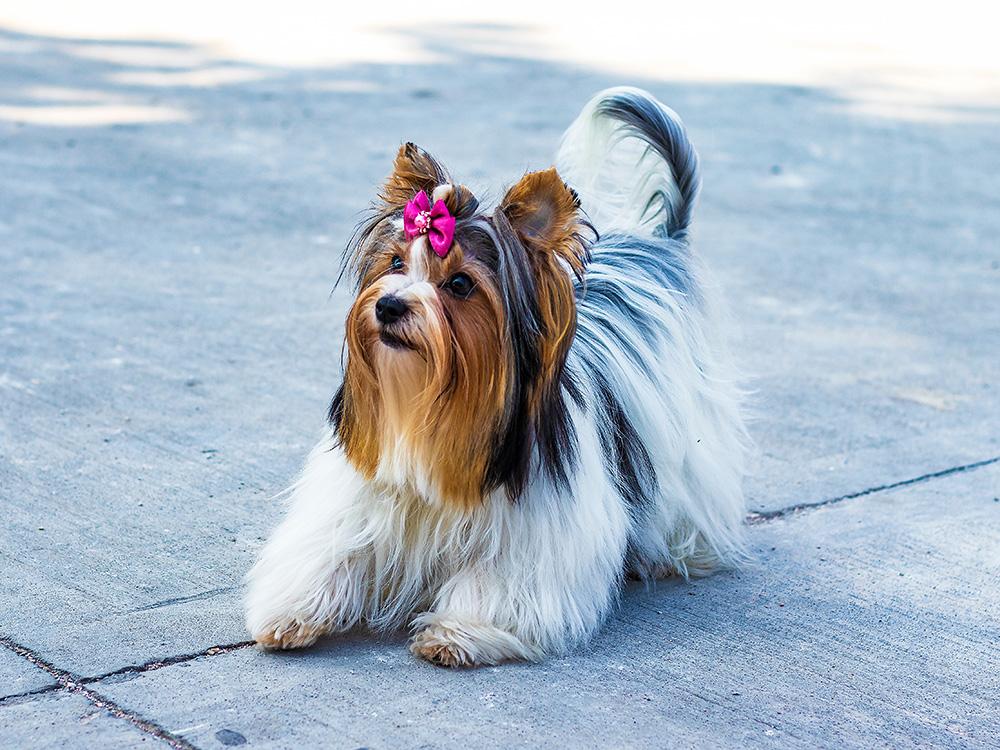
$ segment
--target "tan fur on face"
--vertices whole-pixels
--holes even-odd
[[[466,260],[464,251],[457,243],[443,260],[432,253],[419,239],[408,246],[388,245],[375,263],[363,289],[349,313],[347,324],[348,363],[345,374],[344,407],[340,433],[349,459],[369,479],[396,485],[405,476],[419,495],[437,497],[466,508],[480,502],[492,441],[502,417],[507,388],[505,363],[510,359],[503,338],[502,304],[487,269],[473,259]],[[376,301],[389,291],[407,301],[410,311],[396,332],[411,348],[404,350],[392,348],[381,342],[374,309]],[[475,289],[467,299],[457,298],[441,286],[459,270],[473,278]],[[402,273],[393,273],[390,266],[394,253],[407,263]],[[413,264],[421,266],[421,280],[414,281],[405,275]]]
[[[544,418],[543,401],[557,394],[563,364],[575,330],[576,314],[572,274],[580,275],[587,255],[579,235],[578,201],[553,169],[527,175],[508,192],[494,219],[509,222],[528,250],[540,316],[539,375],[525,385],[526,402],[509,405],[514,355],[504,314],[505,306],[492,271],[455,243],[444,259],[432,252],[423,236],[408,243],[396,221],[383,219],[369,225],[367,240],[354,251],[360,291],[347,320],[347,359],[339,433],[348,457],[367,479],[467,509],[482,501],[493,449],[511,409],[528,409],[536,420]],[[430,155],[409,143],[400,148],[393,170],[383,189],[378,216],[392,218],[420,190],[445,201],[454,216],[475,209],[475,199],[465,186],[451,184],[446,172]],[[410,311],[390,332],[408,346],[405,350],[383,344],[374,312],[376,302],[387,293],[403,298]],[[476,288],[467,299],[460,299],[444,288],[449,278],[460,270],[471,277]],[[397,273],[391,266],[394,255],[403,259],[406,267]]]

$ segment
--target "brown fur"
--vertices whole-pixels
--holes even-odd
[[[506,193],[499,210],[504,213],[528,249],[535,278],[543,335],[541,351],[542,371],[533,400],[532,411],[536,411],[540,401],[558,387],[559,378],[576,329],[576,308],[574,286],[562,262],[580,279],[588,258],[586,246],[582,239],[583,226],[579,212],[580,203],[577,194],[565,184],[554,167],[527,174]]]
[[[406,143],[401,146],[395,159],[393,170],[380,191],[379,197],[384,206],[401,208],[422,189],[430,198],[436,186],[452,182],[442,165],[425,151],[412,143]],[[468,212],[468,205],[476,203],[474,196],[468,188],[462,185],[455,185],[453,191],[444,199],[452,216],[460,216]]]
[[[287,650],[306,647],[312,644],[321,637],[326,634],[327,630],[324,626],[305,623],[295,620],[290,625],[286,623],[284,627],[274,627],[254,636],[256,641],[260,647],[270,650]]]
[[[429,253],[422,242],[414,245],[418,252],[428,253],[428,282],[438,290],[434,297],[413,305],[400,336],[413,348],[409,351],[391,350],[379,341],[379,328],[374,316],[374,304],[383,294],[385,279],[393,253],[409,261],[409,248],[390,245],[349,313],[347,324],[348,362],[345,374],[345,397],[341,436],[349,459],[368,479],[374,479],[387,442],[399,438],[427,470],[442,499],[465,506],[479,502],[491,443],[503,413],[506,391],[506,352],[501,338],[503,306],[486,268],[473,259],[467,260],[461,247],[456,245],[443,260]],[[471,276],[477,291],[464,301],[439,288],[459,269]]]
[[[455,668],[475,666],[475,655],[468,648],[463,646],[463,642],[467,643],[468,639],[445,627],[425,628],[415,636],[410,646],[411,653],[428,661],[438,666]]]
[[[346,332],[348,354],[339,431],[348,458],[369,481],[378,481],[380,465],[397,451],[424,472],[436,495],[456,508],[469,508],[482,501],[484,484],[493,445],[504,425],[513,359],[500,291],[492,271],[456,242],[443,260],[431,252],[423,239],[409,243],[389,220],[371,226],[365,246],[359,248],[359,294],[347,317]],[[586,252],[579,236],[578,200],[552,169],[525,176],[506,196],[499,210],[521,237],[531,256],[543,332],[541,347],[542,373],[533,387],[530,407],[534,413],[546,392],[555,389],[575,328],[574,286],[561,261],[581,275]],[[379,216],[390,216],[422,189],[430,196],[438,185],[450,182],[446,171],[429,155],[410,143],[400,148],[393,170],[380,194]],[[395,349],[382,344],[373,306],[392,284],[392,256],[403,258],[406,273],[414,262],[426,264],[426,284],[415,284],[409,293],[410,313],[392,330],[409,348]],[[476,208],[476,200],[465,186],[454,186],[444,199],[453,215],[460,216]],[[443,288],[449,277],[460,271],[472,277],[476,291],[462,300]],[[410,253],[423,253],[427,257],[413,258]]]

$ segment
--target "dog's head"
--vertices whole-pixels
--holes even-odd
[[[369,479],[395,487],[406,486],[425,498],[468,506],[500,486],[516,497],[533,469],[534,457],[558,479],[571,445],[569,421],[561,391],[564,363],[576,326],[574,276],[581,276],[587,257],[588,224],[580,215],[579,200],[553,169],[528,174],[509,190],[495,211],[487,215],[469,189],[453,183],[440,163],[411,143],[402,146],[369,220],[359,227],[349,249],[346,269],[355,277],[358,294],[346,321],[347,357],[344,384],[331,409],[331,418],[349,459]],[[448,231],[432,236],[439,218]]]

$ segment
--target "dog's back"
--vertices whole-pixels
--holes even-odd
[[[643,576],[672,570],[688,576],[735,564],[744,556],[741,525],[745,511],[741,487],[748,444],[739,407],[739,393],[718,321],[719,313],[697,258],[691,253],[688,230],[700,184],[698,157],[678,116],[647,93],[635,88],[615,88],[597,94],[565,133],[556,163],[562,175],[580,195],[582,205],[601,237],[577,291],[578,329],[568,364],[571,374],[591,391],[608,471],[637,519],[630,542],[630,569]]]

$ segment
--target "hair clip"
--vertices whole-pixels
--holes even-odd
[[[413,239],[421,235],[427,235],[431,247],[439,257],[444,258],[452,246],[454,234],[455,222],[443,200],[439,200],[431,207],[429,198],[424,191],[420,191],[406,205],[403,216],[404,230],[408,239]]]

